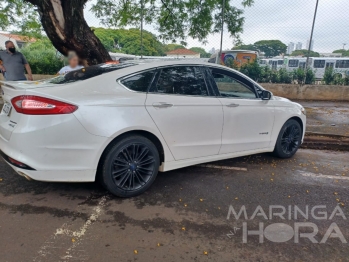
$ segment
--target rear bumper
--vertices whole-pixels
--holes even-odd
[[[5,139],[0,133],[0,150],[4,153],[3,157],[14,170],[21,175],[34,180],[58,182],[89,182],[95,180],[96,171],[101,153],[108,138],[94,135],[87,132],[73,114],[68,115],[44,117],[46,116],[30,116],[22,115],[21,120],[14,129],[9,140]],[[25,164],[30,169],[16,166],[9,161],[8,157]]]
[[[58,170],[60,171],[54,170],[47,170],[43,171],[33,170],[29,170],[16,167],[9,163],[8,163],[19,175],[24,177],[29,180],[34,180],[46,182],[91,182],[95,181],[96,170]]]

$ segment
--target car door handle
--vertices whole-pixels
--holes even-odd
[[[225,105],[228,107],[238,107],[239,105],[240,104],[236,104],[232,103],[232,104]]]
[[[155,103],[154,102],[153,107],[160,108],[168,108],[173,106],[174,105],[169,103],[163,102],[158,102],[160,103]]]

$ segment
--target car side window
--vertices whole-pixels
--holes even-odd
[[[192,96],[208,96],[208,93],[202,70],[198,67],[190,66],[179,66],[173,67],[163,68],[156,84],[154,88],[149,92],[154,92],[164,94],[170,94]]]
[[[254,90],[245,84],[229,75],[225,74],[222,70],[216,70],[212,69],[212,74],[220,94],[220,96],[230,98],[239,98],[252,99],[256,98],[256,95]]]
[[[147,92],[150,85],[153,79],[153,78],[155,71],[156,70],[151,70],[153,71],[148,71],[138,74],[131,76],[125,79],[121,80],[121,83],[129,89],[133,91],[142,92]]]

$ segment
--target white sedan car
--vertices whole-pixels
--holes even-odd
[[[98,177],[109,191],[120,197],[129,197],[137,195],[148,189],[154,181],[158,171],[167,171],[197,164],[265,152],[273,152],[277,157],[288,158],[294,155],[303,141],[306,123],[305,111],[302,106],[286,99],[274,96],[248,77],[234,70],[214,64],[179,61],[169,62],[102,64],[71,72],[66,75],[39,82],[2,82],[4,104],[0,117],[0,148],[2,156],[18,174],[29,179],[44,181],[69,182],[82,182],[95,181]]]

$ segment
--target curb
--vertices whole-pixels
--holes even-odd
[[[302,148],[314,149],[325,150],[345,151],[349,151],[349,138],[348,136],[344,136],[332,134],[326,134],[307,132],[305,136],[303,144],[302,143]]]

